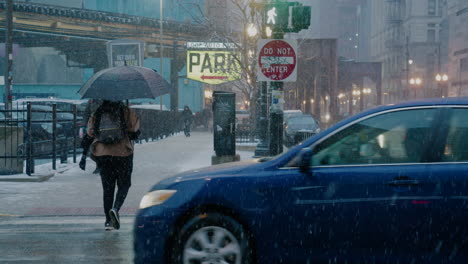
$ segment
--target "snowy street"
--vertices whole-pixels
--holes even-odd
[[[180,134],[159,141],[140,144],[136,145],[134,157],[134,170],[132,176],[132,185],[124,205],[121,210],[122,226],[120,231],[104,232],[104,219],[102,205],[102,189],[99,175],[91,174],[95,167],[94,163],[88,159],[85,172],[79,169],[77,164],[69,164],[52,178],[43,182],[0,182],[0,247],[4,253],[0,254],[0,262],[5,263],[31,262],[36,263],[106,263],[105,260],[112,260],[112,263],[127,263],[131,260],[132,250],[131,245],[133,216],[137,209],[141,198],[150,187],[160,180],[186,170],[210,166],[213,153],[213,138],[211,133],[203,132],[195,132],[188,138]],[[242,160],[250,159],[253,153],[248,151],[238,151]],[[113,254],[116,247],[122,249],[117,254]]]

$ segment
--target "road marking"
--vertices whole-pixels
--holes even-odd
[[[19,215],[5,214],[0,213],[0,217],[18,217]]]
[[[0,219],[0,227],[20,225],[24,226],[33,225],[56,225],[54,224],[63,225],[76,225],[95,224],[104,225],[104,216],[100,217],[93,216],[91,217],[82,216],[78,217],[58,216],[59,217],[43,217],[45,216],[37,217],[25,217],[22,216],[18,217]],[[128,216],[121,216],[120,219],[121,223],[126,224],[133,224],[134,220],[134,217]]]

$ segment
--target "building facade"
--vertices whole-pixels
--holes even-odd
[[[370,38],[371,56],[373,60],[383,62],[383,103],[390,103],[413,98],[430,97],[441,95],[441,88],[435,78],[437,74],[443,72],[446,67],[448,37],[444,37],[448,29],[448,24],[446,20],[447,9],[446,0],[375,0],[369,2],[371,14],[371,34]]]
[[[449,38],[448,53],[447,70],[449,78],[448,85],[449,85],[448,94],[450,96],[468,96],[468,1],[464,0],[447,0],[449,31]]]
[[[14,98],[37,97],[58,97],[72,99],[78,99],[77,91],[85,81],[89,79],[95,71],[103,67],[92,68],[96,65],[84,65],[75,61],[62,50],[55,49],[53,45],[31,43],[26,46],[14,44],[13,81],[13,94]],[[160,13],[160,1],[140,0],[136,1],[118,0],[28,0],[25,4],[38,5],[46,5],[50,7],[62,7],[86,10],[91,10],[107,12],[159,19]],[[164,20],[196,24],[203,13],[204,0],[173,1],[163,0]],[[201,83],[181,77],[177,79],[179,92],[178,105],[188,105],[195,111],[203,110],[203,88]],[[142,65],[160,71],[159,54],[147,52]],[[164,54],[162,75],[166,80],[171,81],[171,61],[172,52],[168,52],[170,45]],[[102,61],[106,61],[105,56],[105,47],[106,39],[92,39],[93,43],[100,43],[87,48],[92,50],[97,46],[104,51]],[[171,101],[169,95],[164,95],[162,101],[169,110]],[[28,37],[41,36],[41,40],[47,42],[47,32],[41,32],[40,36],[29,33]],[[4,55],[0,52],[0,69],[3,73]],[[13,40],[25,36],[15,30]],[[51,33],[49,42],[55,45],[53,37],[58,37]],[[63,37],[63,46],[67,46],[67,40],[71,37]],[[185,76],[185,67],[176,75]],[[75,41],[73,45],[87,45]],[[153,103],[159,103],[161,98],[157,98]],[[154,45],[157,51],[159,45]],[[30,18],[34,20],[34,13]]]

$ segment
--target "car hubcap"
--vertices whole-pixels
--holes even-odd
[[[224,228],[213,226],[208,226],[198,230],[191,235],[184,246],[183,257],[183,264],[216,264],[220,263],[225,264],[241,264],[242,257],[241,252],[240,245],[238,241],[231,232]]]

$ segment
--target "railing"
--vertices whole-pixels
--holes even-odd
[[[140,129],[141,133],[138,140],[152,141],[165,138],[183,130],[183,124],[181,120],[181,114],[176,112],[168,111],[162,111],[151,109],[144,109],[134,108],[135,112],[136,112],[140,119]]]
[[[236,143],[244,144],[246,143],[250,143],[254,144],[259,142],[258,141],[257,133],[255,129],[255,128],[249,125],[243,125],[238,125],[236,129]]]
[[[72,104],[68,110],[57,109],[57,104],[47,105],[28,102],[26,105],[15,105],[12,110],[0,109],[0,174],[22,174],[24,169],[23,163],[25,162],[26,174],[30,175],[35,172],[35,164],[38,159],[51,160],[53,170],[57,168],[57,158],[64,164],[71,155],[75,164],[78,151],[81,151],[79,130],[82,125],[82,113],[77,110],[77,105]],[[135,109],[141,122],[139,141],[158,140],[173,135],[182,130],[180,113],[142,109]]]
[[[0,154],[0,165],[3,174],[22,173],[23,169],[23,161],[26,161],[26,174],[31,175],[34,171],[35,160],[39,158],[44,159],[51,159],[52,163],[52,169],[56,169],[57,158],[60,157],[61,162],[66,162],[70,153],[73,155],[73,162],[76,162],[77,151],[79,140],[78,133],[79,123],[81,119],[78,115],[77,106],[73,105],[71,111],[58,110],[56,104],[51,106],[41,105],[33,105],[29,102],[25,105],[17,105],[11,110],[1,110],[0,125],[4,133],[3,142],[0,144],[3,151]]]

